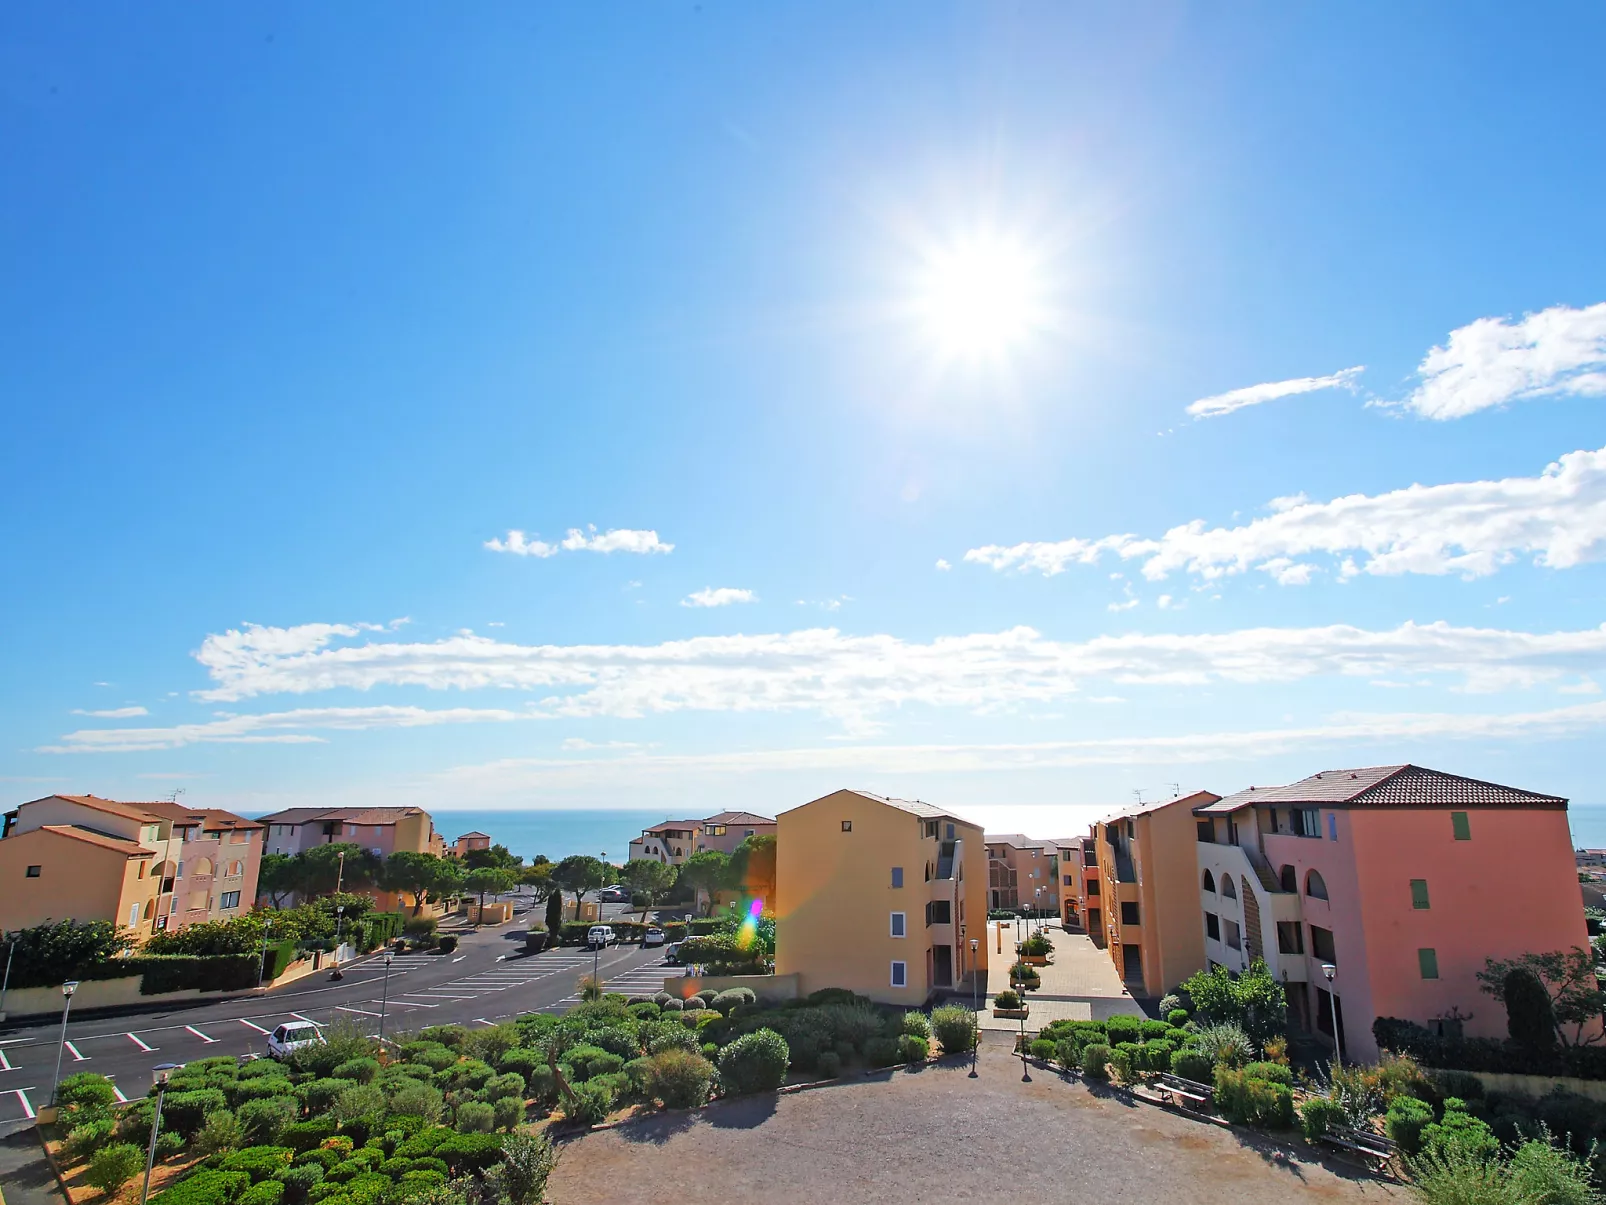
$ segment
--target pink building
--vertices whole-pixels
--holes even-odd
[[[1564,800],[1409,765],[1322,772],[1285,787],[1253,787],[1196,810],[1201,904],[1207,961],[1237,970],[1261,956],[1287,989],[1294,1026],[1330,1040],[1340,1034],[1345,1058],[1376,1059],[1371,1023],[1379,1015],[1406,1019],[1445,1032],[1504,1038],[1505,1010],[1480,990],[1476,975],[1486,961],[1588,945]]]

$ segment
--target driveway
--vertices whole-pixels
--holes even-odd
[[[549,1190],[553,1205],[659,1205],[667,1201],[694,1201],[701,1205],[830,1202],[1168,1201],[1233,1205],[1283,1205],[1290,1200],[1404,1203],[1406,1194],[1335,1162],[1330,1167],[1302,1160],[1300,1144],[1254,1139],[1092,1090],[1048,1072],[1034,1072],[1031,1085],[1020,1083],[1020,1065],[1002,1041],[982,1048],[979,1079],[968,1079],[968,1067],[933,1066],[918,1072],[894,1072],[777,1098],[752,1098],[713,1107],[700,1116],[668,1115],[567,1141]]]

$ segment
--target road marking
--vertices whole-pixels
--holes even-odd
[[[88,1056],[84,1056],[70,1040],[64,1043],[66,1048],[73,1056],[75,1061],[87,1061]]]
[[[31,1120],[35,1118],[36,1114],[34,1109],[26,1094],[29,1091],[37,1089],[32,1088],[20,1088],[11,1090],[16,1094],[27,1118]]]
[[[132,1032],[122,1035],[128,1038],[143,1051],[149,1052],[154,1049]]]
[[[291,1012],[289,1015],[295,1018],[311,1024],[317,1025],[320,1024],[303,1015],[298,1012]]]
[[[213,1038],[192,1026],[186,1025],[184,1028],[207,1043],[216,1043],[218,1039]]]
[[[453,959],[454,964],[465,960],[467,956],[463,955],[464,956],[459,956]]]
[[[477,1022],[494,1028],[496,1022],[489,1021],[482,1017],[478,1017],[472,1019]]]
[[[116,1100],[120,1103],[128,1103],[126,1097],[116,1085],[115,1083],[112,1083],[113,1090]]]
[[[402,999],[396,1000],[397,1006],[408,1007],[437,1008],[438,1004],[425,1003],[418,1001]]]
[[[448,993],[437,991],[430,991],[428,992],[406,993],[404,995],[413,996],[424,996],[435,997],[454,1000],[471,1000],[479,998],[477,994],[465,995]]]
[[[238,1022],[256,1031],[260,1034],[267,1034],[269,1031],[249,1020],[240,1017]]]
[[[377,1017],[381,1014],[367,1010],[358,1009],[345,1006],[335,1006],[338,1011],[343,1011]]]
[[[3,1049],[0,1049],[0,1068],[7,1072],[12,1071],[13,1069],[5,1055]]]
[[[507,956],[505,954],[498,956],[495,960],[496,962],[500,962],[504,961]]]

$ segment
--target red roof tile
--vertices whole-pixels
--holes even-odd
[[[1195,814],[1222,814],[1254,804],[1340,804],[1348,806],[1483,807],[1566,807],[1566,798],[1546,795],[1403,763],[1399,765],[1325,771],[1285,786],[1253,787],[1240,791],[1206,807],[1194,808]]]

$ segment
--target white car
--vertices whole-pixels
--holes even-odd
[[[607,925],[593,925],[587,931],[587,948],[593,948],[606,947],[614,942],[615,936],[613,929]]]
[[[270,1058],[284,1059],[297,1049],[326,1042],[319,1026],[310,1022],[282,1024],[272,1031],[267,1038],[267,1053]]]
[[[665,945],[666,935],[662,927],[652,926],[645,930],[642,940],[643,947],[652,947]]]

